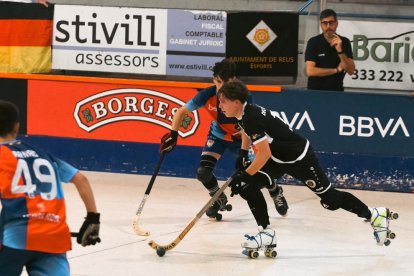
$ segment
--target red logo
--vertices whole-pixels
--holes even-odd
[[[74,112],[74,116],[78,126],[88,132],[111,123],[122,121],[143,121],[159,125],[170,130],[173,116],[178,109],[185,104],[183,101],[161,92],[143,89],[126,88],[128,89],[118,89],[106,91],[89,97],[77,103]],[[182,123],[179,131],[180,137],[186,137],[194,134],[199,124],[199,114],[194,110],[192,113],[187,114]]]

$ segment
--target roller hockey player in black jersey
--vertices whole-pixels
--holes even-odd
[[[224,59],[216,63],[213,69],[213,79],[214,85],[202,90],[177,111],[174,115],[171,127],[171,131],[162,137],[161,142],[160,151],[164,153],[168,153],[172,151],[176,145],[179,135],[179,130],[186,114],[198,109],[203,108],[210,114],[212,120],[209,131],[196,173],[197,178],[209,192],[212,197],[219,189],[218,182],[214,174],[217,162],[226,150],[238,156],[236,164],[238,168],[248,157],[248,150],[240,150],[241,143],[240,138],[240,131],[234,118],[228,118],[222,114],[218,105],[217,92],[225,82],[235,79],[236,68],[236,64],[229,59]],[[283,195],[283,189],[275,183],[268,187],[269,193],[273,200],[277,211],[280,215],[285,216],[288,210],[287,202]],[[227,197],[223,192],[219,198],[206,212],[207,216],[221,220],[222,216],[219,211],[231,211],[231,206],[228,202]],[[249,97],[246,102],[250,102],[253,100]]]
[[[288,174],[302,182],[320,198],[321,205],[326,209],[334,211],[340,208],[356,214],[360,217],[371,221],[371,225],[374,229],[374,236],[378,245],[388,245],[395,235],[388,228],[389,220],[398,218],[398,214],[390,212],[388,208],[381,207],[375,208],[369,208],[355,196],[350,193],[336,190],[331,184],[321,167],[315,154],[308,140],[293,132],[275,113],[260,106],[245,102],[249,94],[244,84],[236,80],[224,84],[218,92],[220,102],[219,107],[227,117],[235,117],[242,130],[242,149],[248,149],[251,143],[255,146],[256,150],[254,161],[243,170],[236,171],[230,184],[232,195],[238,194],[246,200],[259,227],[259,233],[255,236],[246,235],[246,239],[241,246],[248,250],[250,258],[258,255],[249,253],[259,249],[266,249],[266,257],[270,248],[276,247],[276,239],[274,230],[269,227],[270,223],[265,200],[261,191],[262,187],[272,184],[272,180],[280,178],[283,174]]]

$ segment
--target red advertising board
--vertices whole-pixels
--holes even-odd
[[[177,109],[184,104],[197,93],[197,89],[173,87],[108,84],[35,80],[28,80],[28,113],[27,134],[32,135],[45,135],[61,137],[152,143],[159,143],[162,136],[169,131],[172,118]],[[204,109],[189,113],[184,120],[179,132],[179,145],[203,146],[212,119]]]

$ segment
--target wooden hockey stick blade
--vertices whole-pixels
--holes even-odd
[[[166,153],[162,153],[158,161],[155,169],[153,173],[142,200],[136,213],[136,214],[133,219],[132,226],[135,233],[135,234],[143,236],[149,236],[149,231],[144,230],[139,226],[140,216],[144,207],[146,201],[149,196],[150,193],[153,185],[158,174],[164,159]]]
[[[203,207],[192,220],[187,226],[179,235],[176,239],[170,243],[166,245],[161,245],[157,243],[153,240],[149,241],[149,246],[155,250],[156,250],[161,247],[165,249],[165,251],[171,250],[172,249],[176,247],[196,223],[204,214],[209,207],[213,204],[229,185],[231,183],[232,179],[233,178],[229,178],[222,186],[214,195]]]
[[[143,229],[139,226],[140,216],[140,215],[136,214],[133,220],[133,227],[135,234],[142,236],[149,236],[150,234],[150,232]]]
[[[146,201],[149,196],[148,194],[144,194],[144,196],[142,200],[139,208],[134,217],[132,224],[135,234],[143,236],[149,236],[150,232],[143,229],[139,226],[139,224],[141,213]]]

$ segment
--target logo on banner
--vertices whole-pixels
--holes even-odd
[[[413,25],[410,21],[406,23],[400,22],[354,21],[356,20],[348,21],[341,22],[339,33],[350,38],[352,44],[353,56],[356,65],[356,69],[350,78],[344,78],[344,86],[349,87],[364,88],[386,90],[391,89],[412,91],[414,80],[414,75],[412,72],[412,64],[414,61],[414,49],[413,44],[414,34]]]
[[[186,103],[172,96],[160,92],[144,89],[129,89],[119,89],[106,91],[89,97],[77,103],[74,112],[74,117],[79,127],[88,132],[112,123],[123,121],[142,121],[158,125],[170,129],[173,116],[178,109]],[[199,125],[199,117],[198,112],[194,111],[187,114],[182,123],[179,131],[180,137],[187,137],[195,133]]]
[[[359,137],[371,137],[379,132],[382,138],[389,136],[395,136],[398,131],[402,133],[405,137],[410,137],[410,134],[406,125],[402,117],[399,115],[398,119],[390,118],[385,122],[376,117],[373,118],[364,116],[359,117],[355,118],[352,116],[344,115],[340,115],[339,130],[339,135],[344,136],[353,136],[355,135]]]
[[[396,34],[392,37],[388,38],[377,38],[367,37],[366,35],[358,34],[353,34],[353,47],[354,59],[364,61],[370,58],[375,62],[380,63],[390,62],[395,63],[409,63],[414,60],[414,57],[410,54],[412,51],[410,42],[410,36],[414,36],[414,31],[410,31]]]
[[[165,75],[166,69],[166,55],[167,9],[150,9],[68,5],[56,5],[54,12],[53,51],[53,69],[62,69],[88,71],[117,72],[124,73]]]
[[[262,20],[249,32],[246,36],[251,43],[261,52],[263,52],[277,37],[277,36],[269,26]]]
[[[286,124],[288,125],[290,129],[294,129],[298,130],[301,129],[304,124],[307,124],[308,128],[312,131],[315,131],[315,128],[311,118],[307,111],[305,110],[303,114],[298,112],[295,113],[293,117],[289,119],[286,113],[284,112],[271,111],[271,115],[280,119]]]

